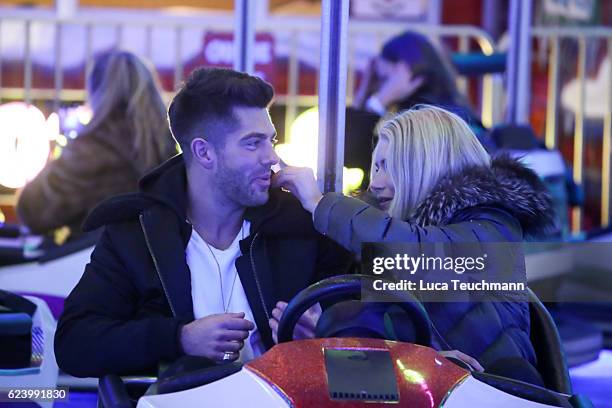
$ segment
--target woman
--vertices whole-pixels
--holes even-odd
[[[166,120],[166,108],[161,96],[155,75],[138,57],[131,53],[122,51],[111,51],[98,57],[88,78],[87,87],[93,117],[77,138],[69,142],[58,159],[49,163],[38,176],[25,186],[19,198],[17,209],[20,219],[33,233],[42,234],[63,226],[70,227],[72,236],[78,234],[81,224],[88,213],[95,205],[104,199],[117,194],[135,190],[139,178],[152,168],[174,155],[177,151]]]
[[[457,114],[465,120],[483,143],[486,149],[490,151],[494,149],[479,118],[475,115],[466,98],[459,90],[456,84],[456,74],[448,58],[425,36],[415,32],[408,31],[390,39],[383,47],[379,56],[371,60],[355,96],[353,107],[347,110],[347,121],[345,137],[345,166],[350,167],[369,168],[371,163],[374,129],[380,118],[395,110],[402,111],[420,104],[430,104],[443,107]]]
[[[472,118],[471,110],[465,98],[459,91],[456,84],[456,75],[450,62],[446,56],[440,52],[426,36],[415,32],[408,31],[389,40],[383,47],[379,56],[373,59],[370,64],[355,98],[355,107],[370,109],[382,116],[394,106],[399,110],[404,110],[422,103],[441,105],[454,108]]]
[[[438,107],[424,105],[400,114],[384,123],[379,132],[379,139],[374,152],[370,188],[378,202],[380,210],[358,200],[335,193],[321,195],[310,169],[288,168],[276,174],[274,184],[290,190],[313,215],[317,230],[359,255],[363,242],[415,242],[419,243],[520,242],[525,235],[541,232],[552,225],[552,213],[549,196],[536,175],[511,159],[503,157],[491,159],[466,123],[456,115]],[[501,300],[493,302],[429,303],[425,305],[433,322],[434,346],[441,350],[458,350],[465,355],[472,357],[487,370],[537,383],[539,379],[534,367],[537,359],[529,339],[530,326],[528,304]],[[506,361],[515,366],[518,359],[524,367],[513,373],[503,372]],[[282,310],[277,310],[274,317],[280,317]]]

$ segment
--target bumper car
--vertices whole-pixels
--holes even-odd
[[[44,311],[45,323],[42,327],[46,327],[44,335],[36,325],[32,332],[32,344],[45,351],[32,352],[33,356],[45,354],[44,363],[38,372],[29,373],[37,369],[28,367],[14,373],[3,370],[0,363],[0,385],[4,387],[10,384],[26,384],[30,387],[76,386],[80,389],[95,389],[98,381],[76,379],[58,370],[53,351],[53,338],[57,321],[63,310],[64,300],[79,281],[89,260],[98,237],[97,233],[85,235],[59,246],[49,243],[42,237],[28,235],[24,229],[16,225],[0,224],[0,290],[9,291],[15,294],[31,296],[37,300],[38,310]],[[5,350],[9,349],[9,340],[2,337],[4,327],[0,327],[0,349]],[[42,402],[39,405],[52,407],[52,402]],[[13,380],[25,381],[14,383]],[[41,338],[45,339],[43,344]],[[32,358],[37,361],[41,359]]]
[[[45,388],[53,389],[57,387],[58,377],[58,367],[55,359],[53,347],[53,340],[55,332],[55,321],[46,303],[41,299],[29,296],[24,298],[0,289],[0,396],[6,402],[8,389]],[[44,408],[51,408],[54,401],[37,401],[38,405]],[[4,406],[1,401],[0,406]]]
[[[59,246],[52,243],[40,236],[29,235],[18,225],[0,224],[0,288],[17,293],[34,295],[43,299],[48,303],[56,319],[63,308],[63,300],[78,282],[90,257],[98,237],[98,232],[86,234]]]
[[[404,317],[399,341],[385,339],[385,318],[374,323],[372,316],[382,310],[381,305],[363,303],[350,300],[361,294],[363,280],[372,277],[359,275],[347,275],[326,279],[300,292],[289,304],[279,326],[279,343],[263,355],[244,364],[237,362],[197,368],[182,372],[168,368],[174,373],[152,383],[111,375],[101,378],[99,386],[99,407],[112,408],[123,407],[154,408],[177,407],[345,407],[464,407],[479,406],[502,407],[591,407],[589,400],[571,394],[571,387],[558,336],[549,314],[532,293],[532,318],[543,349],[538,368],[546,388],[490,374],[472,371],[465,363],[444,357],[431,347],[430,320],[423,306],[409,292],[397,293],[390,303],[384,302],[385,310],[393,306]],[[291,341],[294,328],[301,314],[318,301],[328,305],[317,324],[317,339]],[[135,390],[146,391],[143,395],[134,396]]]

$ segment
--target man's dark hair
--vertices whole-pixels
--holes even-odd
[[[216,146],[223,146],[225,141],[225,134],[237,125],[233,112],[233,107],[247,107],[268,108],[274,93],[272,86],[260,78],[232,70],[219,68],[200,68],[193,71],[185,83],[173,99],[168,112],[168,118],[171,130],[174,137],[180,145],[187,159],[191,158],[190,145],[194,138],[201,137],[208,140]]]

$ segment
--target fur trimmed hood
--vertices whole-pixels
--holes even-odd
[[[554,229],[555,217],[551,198],[546,188],[536,174],[514,159],[506,155],[500,155],[492,159],[490,168],[482,167],[474,167],[468,168],[456,174],[443,178],[415,210],[412,217],[413,221],[422,226],[433,225],[443,225],[451,223],[456,214],[465,209],[481,206],[497,207],[506,210],[518,220],[525,235],[536,236]]]

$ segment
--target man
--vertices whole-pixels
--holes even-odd
[[[197,69],[175,97],[169,109],[170,127],[183,152],[141,179],[139,193],[116,196],[91,212],[84,229],[105,228],[82,278],[65,302],[65,309],[58,325],[55,341],[56,356],[60,367],[71,375],[98,377],[109,373],[124,374],[154,370],[160,362],[172,361],[183,355],[203,356],[217,363],[253,358],[272,346],[274,333],[284,306],[298,291],[328,275],[346,272],[348,254],[314,230],[311,217],[289,193],[270,188],[271,169],[279,160],[273,148],[276,134],[267,110],[273,95],[272,86],[258,78],[226,69]],[[301,319],[301,332],[311,336],[314,320],[311,315]]]

